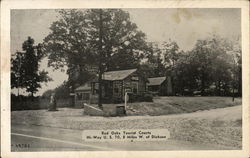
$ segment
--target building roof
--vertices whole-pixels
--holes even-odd
[[[150,86],[157,85],[161,85],[166,79],[166,77],[156,77],[154,78],[148,78],[149,83],[146,85]]]
[[[81,86],[76,88],[75,91],[90,91],[91,90],[91,86],[89,86],[89,83],[86,83]]]
[[[136,71],[138,69],[130,69],[126,70],[112,71],[104,72],[103,76],[103,80],[115,81],[116,80],[122,80],[124,79]],[[81,86],[76,88],[75,91],[89,91],[91,90],[91,86],[89,86],[89,82],[86,83]],[[94,77],[96,78],[93,78],[92,82],[98,82],[98,77]]]
[[[103,80],[108,80],[112,81],[117,80],[122,80],[124,79],[136,71],[138,69],[130,69],[126,70],[112,71],[104,72],[103,76]]]

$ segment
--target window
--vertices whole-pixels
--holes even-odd
[[[90,93],[77,93],[77,100],[89,100],[90,98]]]
[[[85,100],[89,100],[90,96],[90,94],[88,93],[83,93],[82,95],[82,99]]]
[[[114,93],[119,93],[119,90],[116,86],[114,89]]]
[[[91,83],[89,81],[87,84],[87,87],[91,87]]]
[[[114,81],[113,84],[113,92],[115,96],[120,96],[121,94],[121,87],[122,89],[121,85],[122,87],[121,82],[117,81]]]
[[[91,89],[91,93],[94,95],[98,95],[99,93],[99,83],[95,82],[97,83],[93,83]],[[106,93],[105,92],[106,88],[105,87],[105,83],[103,83],[102,86],[102,96],[104,97]]]
[[[131,84],[132,92],[135,94],[139,93],[138,92],[138,82],[132,82]]]
[[[91,90],[92,88],[92,93],[93,95],[98,94],[99,87],[99,83],[92,83],[92,87]]]
[[[135,93],[137,93],[137,88],[133,88],[133,93],[137,94]]]
[[[82,94],[81,93],[77,93],[77,100],[81,100],[82,98]]]

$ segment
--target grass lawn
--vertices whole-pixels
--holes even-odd
[[[231,97],[155,97],[153,101],[153,102],[128,103],[128,115],[164,115],[169,114],[186,113],[195,112],[201,110],[207,110],[211,109],[228,107],[236,105],[241,105],[242,103],[242,99],[237,97],[233,103]]]

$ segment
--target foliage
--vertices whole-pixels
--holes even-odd
[[[50,90],[46,90],[42,95],[42,98],[46,98],[49,99],[52,94],[54,91],[55,90],[48,89]]]
[[[29,91],[33,97],[33,94],[37,92],[40,87],[42,82],[47,82],[51,80],[52,79],[48,76],[48,72],[44,71],[45,70],[39,71],[39,63],[43,57],[43,53],[41,45],[39,44],[36,46],[34,46],[34,41],[31,37],[27,37],[29,38],[23,43],[22,47],[24,52],[17,52],[12,56],[11,61],[11,87],[14,88],[25,88],[28,93]]]
[[[11,111],[26,110],[33,110],[48,109],[48,105],[50,104],[50,99],[45,97],[40,97],[36,96],[32,97],[33,96],[24,96],[22,95],[16,96],[13,94],[11,94]],[[68,107],[72,106],[72,100],[69,98],[58,98],[57,101],[57,107]],[[32,113],[34,113],[33,111]]]
[[[164,42],[161,50],[157,44],[150,47],[151,49],[146,57],[146,62],[142,63],[139,70],[143,75],[147,77],[170,76],[172,80],[173,94],[176,95],[195,95],[194,93],[201,95],[207,95],[230,96],[235,89],[239,96],[241,95],[241,49],[239,41],[233,41],[226,39],[220,37],[216,35],[214,35],[208,38],[200,40],[197,40],[196,44],[192,50],[184,52],[185,51],[180,50],[178,45],[175,41],[169,40],[168,42]]]
[[[170,38],[168,42],[164,42],[163,45],[163,56],[165,67],[174,67],[177,60],[178,60],[179,56],[179,48],[178,44],[174,41],[173,42]]]
[[[179,47],[177,43],[178,42],[172,41],[170,38],[169,41],[163,43],[163,49],[162,53],[163,59],[163,63],[166,69],[166,74],[170,76],[171,76],[172,84],[173,93],[175,96],[178,87],[177,86],[178,83],[177,82],[178,79],[177,78],[176,65],[177,67],[176,63],[179,59],[182,52],[183,54],[183,52],[179,50]]]
[[[120,9],[90,9],[82,10],[72,9],[70,10],[58,10],[60,16],[58,20],[52,23],[50,28],[51,32],[44,40],[43,46],[49,59],[49,66],[63,70],[67,67],[67,73],[69,77],[66,85],[73,90],[78,85],[80,85],[88,81],[100,71],[99,68],[103,71],[138,68],[138,73],[146,78],[151,77],[170,76],[171,78],[174,95],[180,95],[191,94],[195,91],[201,92],[201,95],[231,95],[234,89],[238,90],[239,95],[241,95],[241,48],[238,41],[232,41],[213,35],[206,39],[197,40],[196,44],[192,50],[184,52],[179,47],[176,41],[171,40],[163,42],[163,45],[159,46],[154,43],[146,42],[146,35],[138,29],[135,23],[131,22],[129,13]]]
[[[67,82],[62,83],[61,85],[54,89],[54,91],[56,95],[57,98],[69,98],[69,95],[70,91],[69,93],[70,90]]]
[[[221,38],[217,36],[212,36],[214,37],[203,40],[198,40],[193,50],[187,53],[181,55],[179,59],[176,64],[177,80],[178,90],[180,94],[184,93],[185,89],[192,91],[201,91],[201,95],[208,95],[206,94],[210,89],[214,89],[213,95],[230,95],[234,80],[233,76],[240,75],[233,71],[238,66],[232,61],[234,60],[232,44],[230,41]]]
[[[162,55],[162,51],[159,47],[158,44],[154,43],[150,42],[152,43],[148,43],[147,50],[145,53],[143,61],[140,64],[138,68],[138,73],[146,79],[150,77],[158,77],[165,76],[166,74],[166,69],[163,62]]]
[[[94,67],[96,70],[100,63],[103,67],[102,71],[124,69],[133,68],[139,65],[139,62],[142,57],[142,52],[146,47],[145,34],[138,30],[136,24],[132,23],[128,13],[119,9],[108,9],[102,10],[98,9],[78,10],[72,9],[74,10],[59,10],[60,17],[61,18],[53,23],[50,28],[51,32],[44,40],[44,47],[49,58],[49,66],[52,66],[56,69],[63,69],[66,65],[68,69],[67,73],[69,76],[69,84],[77,83],[81,84],[87,81],[91,78],[91,73],[89,67]],[[102,31],[102,41],[99,40],[100,32],[100,28]],[[103,18],[101,24],[100,13]],[[98,69],[93,72],[97,73]],[[100,49],[100,41],[102,46]]]
[[[11,88],[24,88],[25,86],[25,73],[24,64],[21,63],[23,62],[25,58],[24,53],[20,52],[16,52],[13,56],[12,54],[11,61]]]
[[[64,81],[63,83],[54,89],[52,91],[51,89],[44,92],[42,95],[43,98],[49,98],[53,92],[54,93],[55,93],[56,98],[69,98],[69,95],[70,91],[68,82]]]
[[[129,94],[129,101],[130,103],[137,102],[153,102],[153,96],[150,94],[148,93],[144,93],[146,94]]]

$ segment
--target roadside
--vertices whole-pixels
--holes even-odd
[[[59,111],[53,112],[48,112],[45,110],[40,110],[16,111],[12,112],[12,124],[34,125],[39,126],[81,130],[88,130],[124,129],[157,129],[161,128],[170,130],[171,140],[188,142],[197,144],[208,144],[218,146],[225,146],[231,149],[241,149],[242,133],[241,120],[242,106],[234,106],[232,107],[222,108],[203,111],[185,114],[179,114],[159,116],[139,116],[117,117],[103,117],[83,116],[83,109],[60,108]]]

